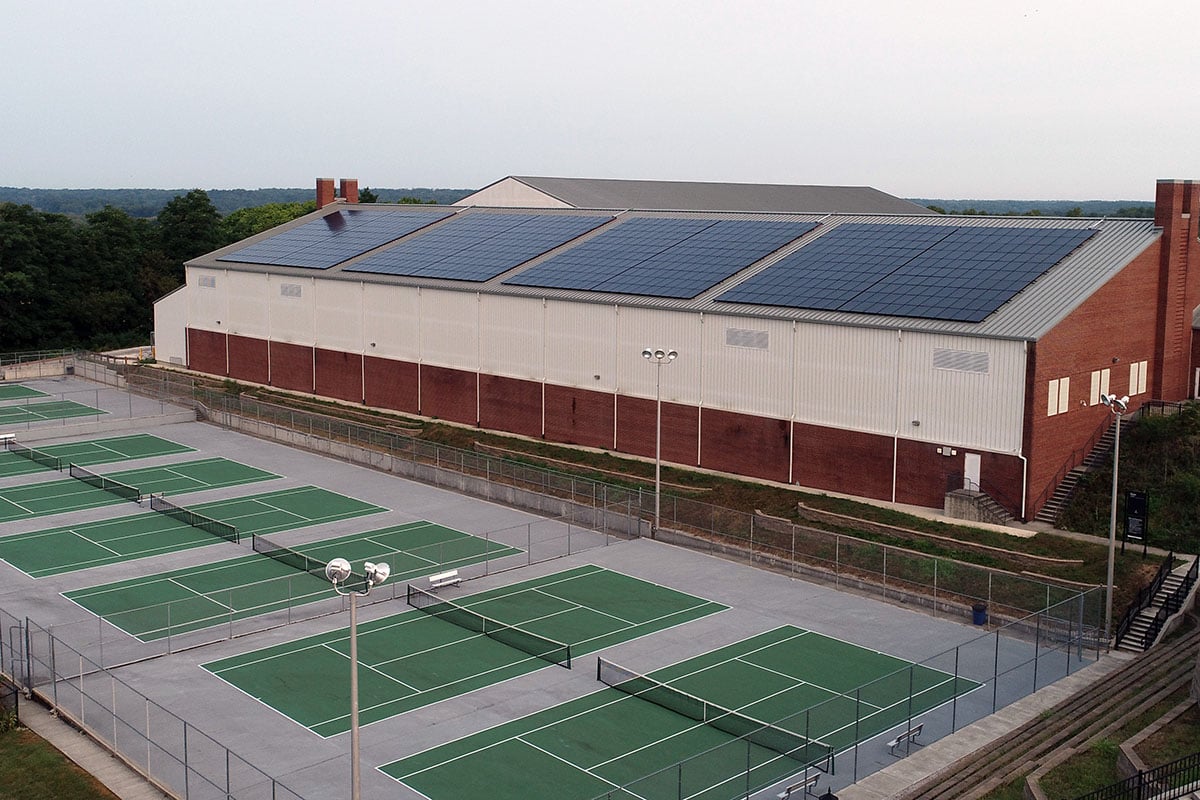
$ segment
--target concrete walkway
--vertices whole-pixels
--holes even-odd
[[[883,800],[900,794],[913,785],[950,766],[960,759],[984,748],[1085,687],[1101,680],[1127,663],[1133,656],[1116,652],[1104,656],[1098,661],[936,742],[914,751],[891,766],[872,774],[836,793],[839,800]]]
[[[21,724],[46,740],[84,770],[90,773],[122,800],[160,800],[171,797],[158,789],[87,735],[60,720],[38,702],[22,698],[18,711]]]

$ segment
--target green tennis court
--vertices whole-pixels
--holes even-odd
[[[178,494],[274,479],[280,476],[223,458],[211,458],[163,466],[107,473],[103,477],[140,491],[143,496],[152,493]],[[89,480],[66,479],[0,489],[0,522],[79,510],[118,503],[132,499],[96,486]]]
[[[576,656],[724,610],[723,605],[591,565],[468,596],[458,601],[465,609],[501,623],[491,637],[422,611],[411,611],[358,625],[360,720],[365,724],[550,666],[548,661],[516,648],[515,644],[537,647],[549,639],[567,645]],[[348,632],[344,629],[206,664],[206,669],[320,735],[331,736],[349,729]]]
[[[831,769],[832,755],[976,688],[978,684],[865,648],[791,626],[785,626],[641,677],[602,661],[599,675],[615,686],[381,767],[382,771],[432,800],[477,796],[506,800],[541,798],[589,800],[609,792],[612,798],[723,800],[757,791],[804,771],[808,767]]]
[[[5,384],[0,386],[0,401],[48,396],[47,393],[19,384]]]
[[[49,445],[28,445],[40,453],[60,461],[64,469],[68,463],[85,466],[190,452],[194,452],[193,448],[148,434],[136,434],[125,436]],[[20,455],[10,449],[0,453],[0,478],[11,477],[54,468]]]
[[[0,559],[35,578],[209,545],[224,540],[168,516],[148,511],[114,519],[0,537]],[[386,511],[380,507],[316,487],[306,486],[285,490],[188,506],[190,510],[236,527],[243,536],[283,531]]]
[[[0,406],[0,426],[11,424],[25,424],[42,421],[107,414],[108,412],[72,401],[63,400],[11,406]]]
[[[64,596],[144,642],[334,597],[329,582],[322,575],[323,566],[334,557],[345,557],[356,563],[366,560],[387,562],[392,568],[392,581],[403,581],[447,569],[521,552],[516,549],[435,524],[421,521],[331,539],[285,549],[256,537],[255,549],[277,557],[259,554],[67,592]]]

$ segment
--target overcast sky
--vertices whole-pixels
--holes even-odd
[[[0,185],[51,188],[239,188],[311,186],[316,177],[357,177],[363,186],[476,188],[508,175],[524,175],[872,186],[903,197],[1038,199],[1152,199],[1156,178],[1200,178],[1200,2],[931,1],[576,0],[341,0],[335,3],[294,0],[0,0]]]

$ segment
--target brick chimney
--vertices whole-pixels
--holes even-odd
[[[1193,313],[1200,305],[1200,246],[1196,245],[1200,231],[1200,182],[1188,180],[1159,180],[1156,187],[1155,224],[1162,228],[1163,233],[1159,246],[1159,281],[1157,289],[1158,310],[1156,352],[1159,369],[1151,371],[1153,397],[1169,400],[1181,400],[1190,396],[1195,368],[1200,365],[1200,339],[1193,327]]]
[[[339,197],[348,203],[352,203],[356,204],[359,202],[358,181],[356,178],[341,178],[340,185]]]
[[[334,202],[335,198],[335,187],[333,178],[318,178],[316,181],[316,200],[317,208],[319,209]],[[355,191],[357,197],[357,188]]]

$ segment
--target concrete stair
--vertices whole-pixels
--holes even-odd
[[[1114,447],[1115,435],[1114,428],[1110,425],[1080,465],[1070,470],[1056,488],[1050,499],[1038,512],[1035,516],[1036,521],[1054,525],[1057,521],[1062,511],[1069,502],[1081,478],[1086,474],[1107,463]],[[1121,428],[1123,434],[1132,422],[1122,417]]]
[[[1183,565],[1174,569],[1164,580],[1162,585],[1148,606],[1140,612],[1130,625],[1128,632],[1117,645],[1116,649],[1126,652],[1141,653],[1154,642],[1146,642],[1147,634],[1160,611],[1164,606],[1168,597],[1174,594],[1185,582],[1186,576],[1192,565],[1192,561],[1186,561]]]

